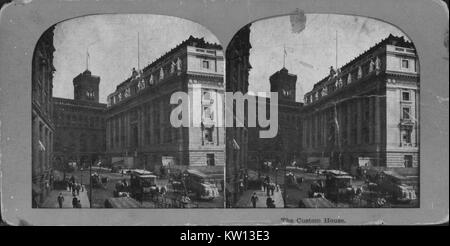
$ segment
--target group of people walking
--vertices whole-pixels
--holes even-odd
[[[273,196],[276,188],[278,192],[278,188],[276,184],[272,183],[269,176],[267,176],[263,179],[262,184],[262,188],[264,192],[265,192],[267,197],[266,200],[266,204],[267,208],[275,208],[275,202],[273,198],[270,196]],[[256,193],[255,191],[250,199],[252,203],[253,208],[256,208],[257,200],[258,202],[259,198]]]
[[[75,177],[72,175],[70,179],[67,182],[67,191],[69,191],[71,192],[73,197],[72,200],[72,204],[73,208],[81,208],[81,202],[79,198],[80,191],[84,192],[84,186],[76,182]],[[64,200],[65,200],[64,196],[62,192],[60,192],[57,198],[57,200],[59,208],[63,208]]]
[[[73,197],[74,196],[78,196],[81,190],[83,193],[84,189],[84,186],[79,183],[77,183],[73,174],[67,183],[67,190],[72,192]]]

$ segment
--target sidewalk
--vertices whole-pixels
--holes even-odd
[[[44,202],[41,207],[44,208],[59,208],[57,198],[60,192],[61,193],[62,193],[64,197],[63,208],[73,208],[72,203],[72,201],[73,197],[72,192],[65,190],[52,190],[47,198]],[[90,205],[86,188],[84,191],[80,191],[78,198],[80,199],[81,207],[84,208],[88,208],[91,206]]]
[[[255,192],[258,197],[258,202],[257,200],[256,207],[259,208],[267,208],[266,201],[267,197],[267,193],[263,191],[263,189],[259,190],[246,190],[235,205],[238,208],[243,208],[245,207],[252,208],[251,198],[254,192]],[[281,187],[277,190],[279,191],[275,190],[273,196],[271,194],[271,198],[274,200],[275,206],[275,208],[284,208],[284,204],[282,194]]]

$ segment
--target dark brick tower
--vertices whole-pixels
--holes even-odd
[[[74,98],[75,100],[79,100],[95,102],[99,103],[99,88],[100,78],[101,77],[92,75],[90,71],[89,70],[85,70],[85,71],[77,76],[73,79],[74,91]]]
[[[278,96],[279,100],[290,101],[294,101],[295,103],[296,93],[296,86],[297,76],[292,74],[289,74],[287,69],[283,67],[280,71],[275,72],[270,78],[271,92],[278,92]]]

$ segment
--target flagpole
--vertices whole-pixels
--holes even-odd
[[[88,70],[88,64],[89,60],[88,62],[89,57],[88,48],[86,50],[86,70]]]
[[[139,56],[140,52],[140,48],[139,39],[140,39],[139,37],[139,33],[138,31],[137,45],[138,47],[137,46],[138,55],[137,53],[138,58],[137,56],[138,60],[138,72],[140,69],[140,54]]]
[[[336,63],[335,61],[336,71],[338,67],[338,42],[337,29],[335,34],[336,36],[336,46],[335,50],[336,56]]]
[[[285,68],[285,64],[286,52],[285,43],[283,47],[284,48],[283,59],[283,68]]]

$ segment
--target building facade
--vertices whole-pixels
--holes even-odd
[[[357,167],[362,166],[377,167],[381,169],[392,168],[417,168],[419,164],[419,65],[417,54],[414,45],[402,38],[391,35],[336,71],[331,68],[330,75],[314,85],[313,90],[305,94],[304,98],[305,106],[301,109],[302,118],[303,138],[300,146],[307,159],[307,163],[318,162],[322,165],[354,172]]]
[[[133,69],[131,77],[117,86],[116,91],[109,95],[106,120],[106,141],[107,153],[113,165],[117,165],[148,169],[152,171],[158,171],[161,164],[170,168],[184,169],[193,167],[206,171],[223,172],[225,161],[225,130],[219,123],[224,116],[223,99],[224,88],[223,79],[224,59],[222,49],[220,45],[208,43],[192,36],[140,71]],[[173,127],[170,120],[171,112],[182,103],[178,99],[178,104],[170,104],[170,98],[176,92],[183,92],[189,95],[188,111],[189,125],[181,127]]]
[[[227,143],[225,148],[226,152],[226,206],[230,207],[238,201],[239,197],[239,188],[240,182],[247,168],[248,149],[248,132],[247,123],[244,121],[244,127],[231,127],[227,126],[226,133]],[[248,91],[248,78],[251,67],[249,60],[251,46],[250,41],[250,24],[238,31],[228,45],[226,52],[226,73],[227,77],[226,88],[226,92],[239,92],[245,95]],[[232,109],[226,109],[226,117],[233,117],[233,124],[236,125],[236,112]],[[246,121],[245,117],[243,120]]]
[[[300,144],[302,136],[300,115],[300,111],[303,104],[295,101],[297,76],[289,73],[286,68],[284,68],[274,73],[270,78],[270,91],[278,93],[278,103],[275,105],[278,110],[278,134],[273,138],[260,138],[258,133],[262,130],[259,126],[248,128],[248,141],[253,144],[248,145],[248,168],[254,170],[261,170],[264,162],[270,162],[272,166],[281,165],[286,165],[299,162],[302,158],[301,153]],[[275,103],[270,100],[270,98],[266,98],[266,116],[270,115],[269,110],[270,104]],[[256,105],[259,101],[256,96]],[[258,119],[258,110],[256,113]]]
[[[63,168],[68,163],[77,163],[78,166],[85,166],[96,163],[104,158],[106,149],[106,123],[105,118],[106,104],[99,103],[99,89],[100,77],[94,75],[88,69],[73,79],[74,91],[74,99],[59,98],[53,97],[54,121],[56,126],[54,146],[54,162],[56,167]]]
[[[53,74],[55,70],[53,63],[53,53],[55,49],[53,45],[53,35],[54,27],[51,27],[43,33],[36,45],[33,56],[32,71],[32,124],[31,128],[32,136],[32,198],[33,203],[31,207],[37,207],[43,202],[49,191],[49,181],[52,170],[53,146],[53,142],[55,127],[52,118],[52,103],[51,103],[53,83]]]

